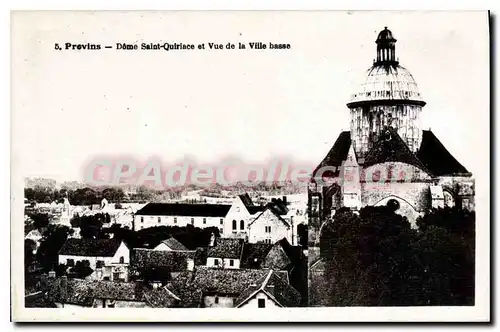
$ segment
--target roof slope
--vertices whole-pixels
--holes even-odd
[[[260,268],[263,263],[266,259],[267,256],[273,247],[273,244],[259,243],[245,243],[242,256],[240,267],[243,268]]]
[[[216,240],[216,244],[208,249],[207,257],[223,258],[236,259],[240,259],[242,254],[243,247],[244,241],[243,239],[229,238],[220,238]]]
[[[343,131],[339,136],[330,150],[321,162],[316,168],[313,172],[313,176],[315,176],[318,170],[322,167],[328,166],[332,166],[337,167],[337,171],[334,175],[338,175],[338,167],[340,167],[347,156],[351,142],[350,131]],[[324,175],[327,176],[326,172]]]
[[[250,299],[261,290],[265,293],[279,305],[283,307],[294,307],[299,305],[301,297],[299,292],[279,276],[271,269],[267,274],[267,275],[259,279],[256,283],[251,285],[243,292],[240,295],[235,302],[235,307],[239,307]]]
[[[70,238],[64,243],[63,247],[59,250],[59,255],[85,256],[92,257],[111,257],[115,254],[119,247],[122,242],[118,240],[114,239],[82,239]]]
[[[364,159],[363,167],[367,167],[376,164],[388,162],[400,162],[412,165],[426,171],[426,168],[422,162],[412,152],[394,128],[390,127],[386,127],[380,134],[372,149],[368,152]]]
[[[140,270],[152,268],[163,268],[167,269],[171,272],[176,272],[185,271],[187,268],[187,259],[195,259],[196,251],[164,251],[152,250],[140,248],[137,248],[131,251],[130,264],[132,269]]]
[[[184,251],[188,250],[185,246],[176,239],[173,237],[171,237],[161,242],[160,244],[164,244],[172,250],[177,251]]]
[[[82,306],[91,307],[95,299],[102,299],[126,301],[143,302],[152,307],[170,307],[176,305],[178,298],[168,290],[163,288],[155,289],[149,289],[138,283],[129,283],[106,281],[89,281],[81,279],[70,279],[58,278],[53,281],[48,289],[48,298],[53,302],[60,302]]]
[[[470,175],[467,169],[458,162],[448,151],[433,133],[429,130],[423,130],[422,142],[420,148],[417,153],[417,156],[427,168],[433,176],[440,176],[460,174],[463,175]]]
[[[136,215],[144,215],[167,216],[181,216],[204,217],[225,217],[230,209],[231,205],[215,204],[201,204],[167,203],[149,203],[141,209],[137,211]]]

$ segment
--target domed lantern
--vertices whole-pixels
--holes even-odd
[[[351,138],[358,156],[363,157],[371,148],[383,130],[388,126],[394,127],[411,151],[415,152],[419,149],[422,139],[422,133],[420,121],[420,115],[422,108],[425,104],[421,96],[414,78],[408,70],[400,65],[396,59],[395,48],[396,40],[393,36],[392,32],[385,27],[379,34],[376,41],[377,49],[377,55],[372,67],[367,70],[364,80],[359,89],[351,98],[347,105],[351,112]]]

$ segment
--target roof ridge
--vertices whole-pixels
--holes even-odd
[[[266,277],[266,278],[262,284],[259,288],[260,289],[264,290],[264,289],[267,285],[273,273],[273,269],[270,269],[270,270],[267,276]]]

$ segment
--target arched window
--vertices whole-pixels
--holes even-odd
[[[245,225],[244,220],[240,220],[240,230],[244,230],[245,229]]]
[[[237,222],[238,221],[234,220],[232,222],[232,228],[234,231],[237,230]]]
[[[449,192],[445,190],[444,192],[443,190],[444,202],[444,206],[446,207],[450,207],[450,208],[454,206],[455,205],[455,201],[453,195]]]

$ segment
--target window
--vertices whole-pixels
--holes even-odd
[[[203,218],[203,224],[206,224],[206,218]]]
[[[265,232],[267,233],[271,233],[271,226],[265,226]]]
[[[119,263],[122,264],[124,264],[124,256],[121,256],[119,259]]]
[[[219,263],[218,259],[214,259],[214,265],[217,266],[219,265]]]
[[[67,264],[65,264],[69,267],[75,266],[74,265],[74,260],[72,259],[67,259]]]
[[[228,262],[231,263],[228,265],[233,266],[234,266],[234,260],[232,259]]]
[[[222,234],[223,234],[224,230],[223,228],[219,228],[219,233]]]
[[[177,217],[174,217],[174,222],[176,225],[177,221]]]
[[[258,308],[265,308],[265,299],[258,299]]]
[[[96,268],[102,268],[104,265],[104,261],[100,260],[99,259],[96,263]]]
[[[240,230],[244,230],[245,229],[244,220],[240,220]]]
[[[220,224],[223,225],[224,221],[222,217],[220,220]]]
[[[219,303],[219,299],[218,296],[215,296],[215,301],[214,299],[215,304],[218,304]]]
[[[191,224],[194,225],[194,218],[191,218]]]
[[[144,217],[142,215],[141,217],[141,223],[145,222],[144,221]]]
[[[161,217],[158,217],[158,223],[161,223]]]
[[[238,221],[234,220],[232,222],[232,227],[233,231],[236,231],[237,229],[237,222]]]

